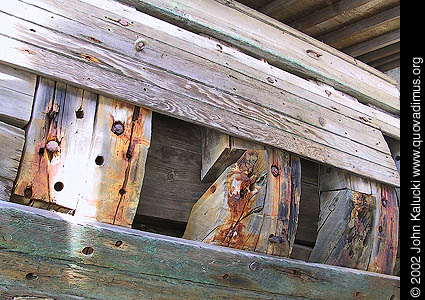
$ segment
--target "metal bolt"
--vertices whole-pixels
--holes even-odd
[[[45,148],[50,152],[53,153],[58,152],[60,150],[60,146],[59,146],[58,142],[54,141],[56,140],[52,140],[48,142]]]
[[[141,51],[145,48],[146,44],[146,41],[142,38],[138,38],[140,39],[137,39],[134,43],[136,51]]]
[[[279,170],[277,166],[276,165],[272,165],[271,168],[271,172],[274,177],[277,177],[279,174]]]
[[[123,134],[124,130],[124,124],[120,121],[115,121],[112,126],[111,131],[115,134],[119,136],[119,135]]]
[[[249,269],[253,271],[259,270],[258,269],[259,267],[259,263],[257,262],[253,262],[249,265]]]

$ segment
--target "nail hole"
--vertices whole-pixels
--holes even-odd
[[[120,196],[121,195],[123,195],[127,192],[125,190],[121,188],[119,191]]]
[[[31,28],[30,31],[32,32],[36,32],[36,30]]]
[[[216,189],[216,186],[214,185],[210,187],[210,189],[211,193],[215,193]]]
[[[395,156],[395,160],[398,161],[400,161],[400,156],[396,155],[398,156]]]
[[[99,165],[97,166],[103,165],[104,161],[104,157],[99,155],[99,156],[96,157],[95,161],[96,165]]]
[[[229,275],[228,274],[224,274],[223,277],[223,279],[228,279],[229,277]]]
[[[64,186],[65,185],[61,182],[56,182],[54,185],[54,187],[55,191],[59,191],[58,192],[62,190],[63,190]]]
[[[76,114],[76,118],[78,119],[82,119],[84,116],[84,111],[80,109],[79,109],[75,112]]]
[[[44,147],[40,147],[38,152],[40,156],[43,156],[44,154],[44,149],[45,151]]]
[[[119,240],[120,241],[116,241],[115,246],[118,247],[122,246],[123,242]]]
[[[92,255],[94,251],[95,250],[91,247],[85,247],[82,251],[83,254],[86,255]]]
[[[379,226],[378,230],[381,234],[383,231],[383,227],[381,226]]]
[[[34,280],[38,278],[39,277],[35,274],[33,273],[29,273],[27,274],[26,274],[25,278],[28,280]]]
[[[31,187],[27,187],[24,191],[24,197],[30,199],[32,198],[32,189]]]

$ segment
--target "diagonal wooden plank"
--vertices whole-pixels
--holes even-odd
[[[210,0],[201,2],[197,1],[179,1],[170,3],[160,0],[121,0],[121,1],[135,6],[140,10],[185,27],[192,31],[204,33],[229,43],[242,49],[253,56],[264,58],[271,64],[304,77],[312,77],[329,84],[367,103],[371,103],[398,114],[399,108],[399,93],[395,86],[388,83],[372,74],[345,61],[296,37],[262,22],[237,11],[233,10],[217,1]],[[86,0],[95,4],[95,0]]]
[[[255,125],[244,128],[233,126],[233,134],[239,136],[249,134],[259,135],[259,131],[254,129],[259,125],[265,127],[269,133],[276,132],[273,136],[273,140],[277,137],[286,141],[283,145],[288,150],[315,159],[319,159],[333,163],[334,157],[346,156],[345,152],[352,153],[354,160],[365,160],[354,151],[361,151],[362,155],[370,156],[370,162],[374,163],[376,161],[380,164],[387,164],[387,166],[377,166],[382,170],[381,174],[388,174],[391,178],[395,167],[393,161],[386,158],[388,150],[380,154],[374,150],[370,151],[360,144],[353,148],[354,142],[344,138],[342,144],[336,140],[340,139],[320,137],[321,133],[330,134],[320,130],[319,136],[314,132],[318,131],[298,121],[280,117],[279,113],[252,102],[248,102],[244,99],[203,86],[199,83],[193,82],[189,84],[197,89],[187,89],[187,79],[180,78],[169,72],[157,69],[153,66],[146,65],[140,71],[140,67],[136,67],[136,61],[117,53],[109,51],[96,45],[48,30],[44,28],[5,16],[12,21],[21,24],[16,27],[28,26],[29,30],[16,30],[8,28],[4,29],[2,33],[12,36],[32,40],[37,36],[38,45],[55,52],[59,51],[63,57],[61,60],[70,60],[71,64],[85,62],[89,57],[91,66],[99,71],[92,73],[107,72],[112,72],[119,76],[139,78],[137,80],[148,81],[159,85],[152,85],[150,90],[160,93],[178,94],[182,97],[189,97],[204,111],[209,107],[215,107],[225,111],[230,114],[227,120],[220,120],[211,115],[212,110],[207,113],[209,119],[214,118],[215,122],[207,121],[202,124],[213,127],[218,123],[234,121],[238,118],[243,121],[239,123],[245,126],[246,121]],[[366,168],[375,173],[375,169],[368,164],[357,163],[353,164],[351,159],[338,159],[338,163],[351,170],[361,168]],[[173,108],[167,107],[165,111],[171,111],[173,115],[182,116],[196,122],[200,116],[189,116],[187,112],[177,111]],[[322,147],[317,144],[317,137],[323,143],[333,143],[329,150],[334,154],[318,155],[317,150],[323,153]],[[39,64],[31,67],[49,73],[49,76],[59,76],[53,72],[55,67]],[[72,79],[78,83],[83,82],[90,86],[96,76],[91,76],[89,81]],[[9,63],[14,63],[14,59],[11,53],[5,51],[5,56],[9,58]],[[36,58],[35,53],[24,51],[24,55],[29,54],[32,58]],[[75,70],[68,67],[67,71],[74,74],[70,77],[75,76]],[[230,129],[228,125],[217,129],[226,131]],[[84,53],[77,54],[83,48],[92,55]],[[147,92],[139,84],[145,99]],[[184,103],[175,99],[178,108]],[[249,114],[245,114],[242,107],[249,109]],[[25,67],[30,67],[25,59],[20,62],[26,64]],[[50,39],[47,41],[42,38],[50,34]],[[149,99],[147,104],[151,107],[153,99]],[[288,143],[288,138],[293,140],[291,147]],[[345,151],[337,150],[338,147],[345,147]],[[264,142],[274,145],[274,141]],[[311,141],[306,144],[300,140]],[[378,139],[382,139],[382,135],[377,135]],[[396,178],[389,181],[398,182]],[[127,98],[120,94],[119,98]],[[204,91],[201,95],[197,90]],[[15,48],[14,53],[20,53]],[[47,55],[46,50],[41,51]],[[263,135],[262,140],[267,140]],[[12,39],[10,43],[16,43]],[[164,78],[170,78],[166,82]],[[48,52],[54,56],[53,52]]]
[[[244,294],[261,299],[269,297],[275,299],[356,299],[360,295],[367,299],[400,299],[399,292],[400,279],[396,277],[349,269],[268,256],[237,250],[203,244],[198,242],[152,234],[135,230],[122,228],[65,215],[6,202],[0,201],[0,232],[3,237],[0,241],[1,271],[0,284],[21,285],[37,290],[56,292],[62,287],[67,291],[82,296],[96,297],[103,290],[104,299],[110,292],[110,299],[118,299],[117,288],[119,288],[122,297],[128,295],[135,296],[121,299],[132,299],[146,287],[145,292],[166,293],[167,289],[173,288],[172,299],[188,299],[186,285],[191,285],[193,292],[202,288],[214,287],[214,294],[223,298],[230,295],[227,291]],[[93,251],[89,256],[81,251],[86,247],[91,247]],[[54,280],[55,284],[49,284],[49,275],[60,280]],[[29,273],[29,279],[39,275],[39,281],[25,279]],[[90,275],[100,280],[90,281]],[[126,286],[126,293],[122,293],[122,286]]]

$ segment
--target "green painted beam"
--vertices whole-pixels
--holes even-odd
[[[37,295],[45,295],[53,298],[57,295],[98,299],[285,299],[377,299],[400,299],[400,282],[398,277],[338,267],[280,258],[210,245],[113,226],[71,216],[0,201],[0,291],[32,291]]]

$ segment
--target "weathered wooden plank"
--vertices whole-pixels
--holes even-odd
[[[0,155],[1,159],[0,168],[0,177],[11,181],[15,180],[18,169],[24,143],[25,137],[25,133],[23,130],[2,122],[0,122]]]
[[[64,84],[41,78],[35,99],[33,116],[28,128],[24,153],[20,171],[13,194],[20,197],[16,201],[27,204],[47,208],[52,204],[55,209],[59,206],[77,215],[89,216],[101,221],[126,226],[131,226],[137,206],[144,174],[144,165],[150,140],[150,132],[151,112],[134,106],[101,96]]]
[[[252,120],[240,115],[240,112],[234,112],[234,104],[238,107],[251,107],[260,108],[260,110],[264,110],[264,108],[258,107],[258,105],[243,103],[245,101],[234,97],[217,98],[213,97],[215,99],[202,97],[201,98],[203,102],[197,103],[200,99],[200,94],[196,93],[192,95],[198,99],[196,100],[191,98],[187,99],[187,93],[186,88],[182,88],[188,84],[182,83],[178,86],[174,85],[173,92],[165,90],[164,89],[149,85],[149,92],[147,87],[141,87],[140,84],[135,84],[139,90],[143,95],[137,96],[137,102],[149,108],[172,114],[181,118],[190,119],[195,122],[200,122],[200,117],[204,114],[203,118],[208,117],[209,121],[200,123],[221,130],[226,131],[231,134],[239,136],[244,136],[249,139],[254,139],[245,135],[248,133],[238,126],[231,128],[229,126],[222,124],[228,120],[235,120],[242,118],[241,124],[255,122],[248,127],[250,135],[254,134],[257,135],[261,130],[254,129],[257,127],[266,127],[268,132],[279,139],[284,138],[285,140],[284,147],[280,146],[285,149],[298,154],[318,159],[317,151],[314,151],[314,156],[312,152],[314,148],[313,144],[309,147],[307,143],[299,141],[300,137],[292,135],[283,137],[288,134],[281,130],[282,126],[286,127],[288,129],[293,130],[288,127],[289,124],[293,124],[296,126],[302,125],[301,123],[293,122],[284,124],[280,120],[277,125],[272,124],[278,120],[267,120],[267,122],[274,122],[270,123],[264,124],[264,119],[269,119],[274,117],[272,112],[268,109],[256,117],[256,119],[260,119],[263,121]],[[75,42],[78,44],[81,42],[68,37],[67,38],[67,47],[61,50],[67,52],[66,57],[62,56],[60,60],[68,60],[73,67],[67,68],[67,73],[59,73],[55,71],[55,67],[51,65],[48,61],[44,63],[38,61],[34,64],[28,65],[28,61],[25,59],[19,61],[17,58],[21,55],[31,55],[31,60],[37,59],[36,58],[35,54],[39,51],[44,52],[43,55],[57,56],[55,54],[46,50],[38,48],[38,50],[29,50],[32,54],[30,54],[26,51],[22,52],[16,49],[16,46],[12,46],[11,51],[5,52],[5,56],[10,63],[24,65],[33,69],[33,68],[49,76],[61,76],[61,80],[70,80],[78,84],[83,81],[87,87],[97,89],[99,92],[99,89],[111,94],[111,88],[105,88],[105,77],[92,78],[98,76],[87,76],[91,79],[89,80],[82,78],[76,80],[75,76],[80,77],[84,74],[76,69],[82,62],[86,71],[89,65],[90,66],[97,70],[91,74],[97,74],[107,72],[110,79],[113,76],[118,76],[121,82],[130,81],[134,80],[128,77],[124,79],[122,75],[113,74],[105,69],[111,68],[105,65],[106,60],[109,66],[112,64],[117,64],[117,60],[112,58],[115,57],[119,60],[124,59],[118,54],[108,53],[108,56],[103,56],[104,49],[100,50],[94,45],[92,51],[97,51],[96,56],[92,55],[91,57],[97,57],[96,60],[100,62],[93,61],[88,65],[84,64],[79,56],[75,54],[75,52],[71,51],[71,44]],[[392,178],[394,173],[391,169],[392,167],[389,168],[381,166],[374,166],[374,168],[370,168],[370,162],[367,165],[359,163],[353,163],[358,159],[362,160],[363,158],[353,156],[351,159],[338,159],[338,166],[344,168],[351,170],[355,169],[360,173],[364,173],[360,170],[364,168],[369,169],[369,172],[377,173],[377,169],[381,169],[380,176],[381,178],[382,174],[387,174],[384,179],[385,181],[398,182],[398,178]],[[208,110],[207,116],[203,113],[198,113],[196,116],[192,115],[188,115],[186,109],[181,106],[185,103],[180,98],[178,102],[173,94],[172,98],[170,94],[182,89],[185,89],[184,95],[180,94],[179,96],[186,98],[190,103],[191,101],[190,110],[197,109]],[[161,94],[161,101],[166,97],[178,103],[179,110],[172,108],[168,105],[166,105],[164,110],[164,100],[160,103],[147,94],[153,92],[158,95]],[[321,159],[328,161],[330,158],[333,162],[335,156],[346,156],[346,154],[330,147],[328,150],[336,154],[325,154]],[[131,93],[131,97],[126,96],[120,88],[120,93],[114,92],[115,96],[126,99],[128,101],[134,101],[135,96],[134,91],[134,84]],[[355,141],[347,140],[348,144],[344,143],[337,143],[332,138],[328,140],[337,147],[341,147],[337,145],[344,145],[350,153],[354,150],[350,145]],[[214,116],[213,109],[210,105],[220,109],[221,111],[219,119]],[[295,132],[306,134],[313,138],[311,130],[304,130],[300,128]],[[127,69],[128,75],[139,77],[141,73],[135,73],[135,70]],[[173,76],[172,74],[164,72],[161,76],[160,82],[164,82],[164,77]],[[123,71],[128,68],[128,64],[125,66],[118,62],[117,68],[119,68]],[[173,84],[182,79],[172,78],[166,83]],[[360,148],[365,148],[361,151],[367,155],[370,151],[366,151],[365,146],[359,144]],[[157,74],[151,70],[152,71],[145,74],[150,77]],[[238,104],[227,103],[228,100],[240,102],[241,100],[243,102]],[[226,111],[231,114],[232,115],[223,119],[223,115]],[[263,133],[261,140],[253,138],[259,142],[263,142],[265,137]],[[16,41],[9,40],[5,45],[12,43],[21,43]],[[279,147],[279,143],[265,142],[271,144]],[[294,141],[291,146],[287,141],[291,139]],[[36,32],[46,30],[42,28],[37,28]],[[33,47],[38,47],[36,46],[26,45],[25,49]],[[381,162],[381,158],[377,160],[376,157],[371,161],[376,161]],[[323,152],[322,146],[320,146],[318,151]],[[384,160],[386,160],[385,156],[378,155]],[[276,130],[279,130],[277,134],[271,132]],[[303,144],[303,149],[300,149],[299,145]],[[194,93],[193,88],[188,94]],[[18,35],[23,34],[21,33],[14,32]],[[162,106],[162,109],[158,109],[158,106]],[[255,117],[252,113],[249,117]],[[221,105],[216,102],[220,100]],[[322,139],[322,141],[326,141],[329,139]],[[32,23],[30,27],[35,27]],[[226,102],[221,101],[220,99],[225,100]],[[306,151],[311,153],[307,155]],[[84,45],[88,47],[92,45]],[[390,164],[394,164],[391,160]],[[279,129],[274,127],[279,126]],[[351,165],[348,168],[347,164]],[[77,47],[80,49],[81,45]],[[157,78],[153,80],[160,80]],[[99,86],[100,82],[101,80],[101,86]],[[198,83],[191,83],[196,85]],[[54,47],[57,48],[58,44]],[[329,163],[333,164],[330,160]],[[28,32],[34,32],[28,30]],[[167,87],[168,90],[171,87]],[[224,111],[221,109],[227,109]],[[49,65],[47,68],[46,64]],[[297,147],[294,142],[298,145]]]
[[[142,286],[146,284],[146,293],[153,290],[149,287],[154,286],[156,295],[162,295],[173,286],[178,286],[164,299],[192,299],[185,291],[195,292],[199,288],[214,287],[213,299],[225,298],[230,295],[226,290],[243,298],[245,292],[262,299],[268,295],[272,298],[337,299],[357,299],[360,295],[367,299],[400,299],[400,278],[380,274],[268,256],[180,239],[168,237],[127,229],[56,213],[5,202],[0,204],[0,233],[4,238],[0,239],[2,262],[0,266],[11,272],[1,272],[2,285],[21,286],[47,293],[49,289],[64,288],[69,292],[92,296],[100,291],[111,294],[108,299],[119,299],[116,293],[119,286],[120,298],[135,291],[139,298],[143,290]],[[24,280],[28,273],[38,274],[40,280]],[[92,247],[93,253],[86,256],[82,251],[85,247]],[[45,275],[55,275],[60,280],[51,280]],[[192,287],[187,290],[184,286],[188,284]],[[127,283],[126,274],[131,277]]]
[[[379,49],[365,54],[358,57],[357,58],[362,61],[368,63],[375,60],[380,59],[386,56],[392,55],[400,52],[400,42],[387,46]]]
[[[246,150],[259,150],[264,149],[264,146],[248,141],[236,138],[223,133],[206,128],[202,129],[202,159],[201,180],[205,182],[214,182],[222,172],[229,166],[238,160]]]
[[[185,77],[190,77],[197,81],[203,82],[218,89],[234,94],[235,92],[247,99],[251,99],[257,95],[261,105],[273,110],[282,105],[284,114],[301,121],[351,139],[384,152],[388,150],[375,142],[375,130],[368,126],[359,125],[358,121],[372,124],[368,118],[355,116],[356,123],[341,116],[338,112],[345,109],[338,108],[334,102],[327,102],[330,95],[320,91],[321,96],[318,107],[314,104],[319,100],[312,100],[310,95],[298,100],[294,95],[302,93],[305,84],[305,80],[299,83],[301,89],[286,92],[275,90],[271,86],[270,79],[277,76],[273,85],[282,86],[279,74],[264,74],[261,79],[262,84],[258,82],[259,74],[257,68],[268,70],[269,66],[260,61],[232,50],[207,39],[185,32],[185,36],[169,24],[166,33],[155,27],[167,25],[145,15],[142,19],[150,19],[143,24],[132,22],[131,31],[120,26],[114,29],[117,36],[112,36],[108,23],[98,20],[103,18],[104,12],[99,12],[99,18],[87,17],[83,11],[75,17],[75,6],[69,6],[71,11],[61,12],[61,16],[68,13],[82,23],[95,23],[102,31],[90,32],[90,37],[95,36],[102,38],[102,45],[113,50],[119,49],[120,53],[126,53],[129,57],[140,58],[128,39],[122,40],[122,36],[132,36],[135,40],[139,38],[133,31],[137,29],[141,34],[155,36],[155,40],[146,37],[143,57],[144,61],[167,69],[174,73],[178,72]],[[88,34],[86,27],[56,15],[55,18],[63,31],[76,37]],[[37,14],[37,21],[43,24],[50,18],[51,13],[40,10]],[[243,77],[238,73],[229,70],[230,64],[234,70],[248,67],[249,78]],[[221,64],[224,68],[213,67],[203,59],[199,60],[198,56],[202,56],[214,62],[221,59]],[[294,78],[287,78],[283,77],[286,82],[282,87],[286,90],[293,86]],[[43,1],[39,5],[47,6],[48,10],[57,9],[57,4],[52,8]],[[107,12],[111,16],[106,19],[113,19],[118,20],[120,16]],[[358,125],[365,133],[362,139],[358,137],[359,129]],[[261,95],[271,88],[275,92],[273,94]],[[161,53],[154,53],[161,49],[169,54],[165,56]],[[309,112],[313,109],[318,113],[320,117]],[[226,59],[227,55],[235,56],[233,60]],[[141,16],[133,16],[134,20],[140,20]],[[108,39],[104,39],[105,31],[108,31]],[[165,44],[158,44],[159,36]],[[93,7],[89,7],[84,11],[93,11]],[[168,46],[173,41],[173,50]],[[176,53],[181,47],[184,52]],[[217,47],[221,47],[220,53],[217,53]],[[188,59],[185,63],[181,63],[184,58]],[[197,56],[190,55],[186,52],[191,52]],[[282,103],[283,94],[286,101]],[[254,63],[257,69],[251,68]],[[200,49],[192,44],[199,45]],[[202,65],[201,70],[197,65]],[[17,14],[15,6],[13,10]],[[185,44],[181,39],[185,38]],[[238,67],[233,66],[238,63]],[[252,82],[255,77],[256,82]]]
[[[332,45],[333,44],[338,44],[341,40],[346,39],[353,35],[363,31],[378,27],[395,20],[400,19],[400,6],[397,6],[378,13],[374,15],[360,20],[335,31],[333,31],[321,36],[318,38],[325,43]]]
[[[310,261],[355,268],[393,275],[399,237],[399,217],[396,192],[394,188],[366,180],[329,168],[323,168],[320,175],[320,211],[317,240],[310,257]]]
[[[218,1],[207,1],[201,5],[196,1],[181,1],[173,4],[158,0],[121,0],[121,1],[135,6],[142,10],[159,17],[179,24],[196,32],[202,32],[234,45],[246,51],[256,57],[262,57],[273,65],[307,77],[312,77],[329,84],[360,99],[370,102],[395,112],[399,111],[398,91],[391,85],[372,74],[364,71],[336,57],[331,54],[306,43],[295,36],[277,29],[256,19],[251,18],[222,4]],[[362,77],[361,84],[357,76]],[[372,86],[369,82],[373,82],[377,86]],[[369,80],[362,80],[368,76]],[[277,40],[282,42],[276,44]]]
[[[187,222],[192,206],[202,195],[208,188],[210,184],[201,182],[200,180],[201,166],[201,127],[196,125],[173,118],[164,115],[153,113],[152,120],[152,133],[151,144],[147,158],[145,170],[145,176],[139,202],[137,213],[141,215],[183,222]]]
[[[183,238],[210,243],[217,245],[275,255],[289,257],[294,242],[298,220],[299,204],[301,192],[301,172],[299,160],[296,156],[274,149],[266,150],[246,150],[235,164],[227,168],[214,183],[193,206]]]
[[[0,65],[0,120],[9,124],[22,128],[27,124],[30,118],[33,99],[36,83],[36,75],[26,72],[4,65]]]
[[[392,44],[396,43],[400,41],[400,29],[397,29],[366,41],[360,43],[343,49],[341,50],[348,54],[355,57],[374,51]]]

